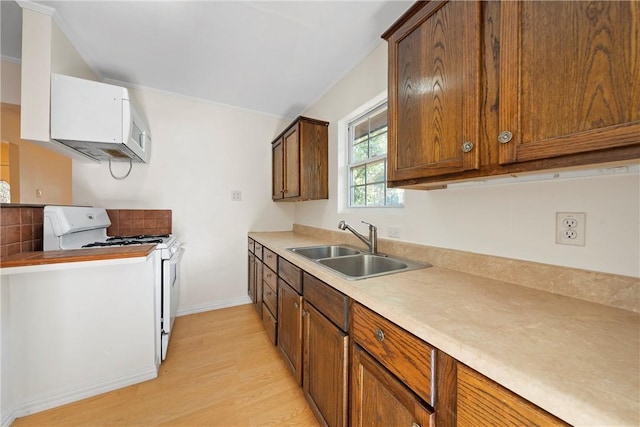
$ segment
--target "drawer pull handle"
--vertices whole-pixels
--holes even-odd
[[[269,296],[273,293],[270,291],[266,291],[266,295]]]
[[[376,338],[379,342],[383,342],[385,337],[385,335],[383,331],[379,328],[376,328],[374,332],[374,334]]]

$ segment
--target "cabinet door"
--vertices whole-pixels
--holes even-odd
[[[332,323],[311,305],[305,301],[305,309],[303,313],[304,327],[304,375],[303,386],[305,395],[317,417],[328,426],[346,426],[348,419],[347,413],[348,403],[348,373],[347,369],[348,351],[348,336]]]
[[[424,427],[433,425],[434,419],[432,412],[423,404],[421,400],[357,345],[354,345],[352,354],[351,397],[351,424],[355,426],[420,426]]]
[[[299,129],[299,124],[292,127],[284,136],[284,198],[291,198],[300,196],[300,152]]]
[[[302,313],[301,309],[302,297],[293,289],[282,280],[278,280],[278,345],[298,384],[302,385]]]
[[[263,274],[263,264],[261,260],[257,257],[255,257],[255,293],[256,297],[255,302],[256,308],[261,317],[262,316],[263,296],[263,282],[262,278]]]
[[[601,2],[560,1],[556,2],[501,2],[499,126],[501,133],[495,136],[500,141],[499,162],[503,164],[548,158],[630,145],[640,144],[640,69],[638,53],[640,42],[637,25],[640,20],[640,6],[634,1]]]
[[[388,156],[390,181],[414,179],[465,171],[479,168],[480,107],[479,70],[481,2],[435,1],[428,3],[389,36],[389,143]]]
[[[255,288],[256,280],[255,260],[255,256],[253,253],[249,253],[248,256],[248,294],[252,302],[256,303],[256,286]]]
[[[284,146],[282,138],[272,144],[272,199],[274,200],[283,198],[284,182]]]

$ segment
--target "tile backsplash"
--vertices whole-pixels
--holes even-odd
[[[43,250],[43,226],[44,206],[19,206],[3,205],[0,211],[0,257],[4,258],[19,253]],[[154,210],[108,209],[107,212],[112,224],[107,230],[107,236],[123,236],[146,234],[172,234],[172,210]]]
[[[141,210],[107,209],[107,213],[110,219],[112,224],[107,230],[108,236],[126,236],[148,234],[156,235],[161,234],[171,234],[172,230],[172,210]]]
[[[3,207],[0,211],[0,256],[4,258],[11,255],[24,252],[37,251],[41,251],[43,243],[43,207]]]

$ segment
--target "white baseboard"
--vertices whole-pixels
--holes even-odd
[[[216,302],[207,304],[179,309],[176,314],[177,316],[181,316],[225,308],[251,303],[251,300],[248,295],[242,297],[226,300]]]
[[[157,378],[157,370],[155,364],[151,367],[137,370],[126,373],[117,378],[111,378],[100,381],[96,381],[88,383],[81,387],[76,387],[64,389],[43,394],[20,402],[16,402],[8,413],[2,415],[2,426],[8,426],[17,418],[73,402],[152,379]]]
[[[0,421],[0,426],[4,427],[8,427],[14,422],[16,418],[13,408],[11,408],[11,410],[4,412],[3,411],[2,418]]]

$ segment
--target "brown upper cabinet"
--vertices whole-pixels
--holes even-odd
[[[328,127],[330,123],[300,116],[285,129],[272,143],[272,200],[277,201],[297,201],[321,199],[328,199]]]
[[[640,158],[640,62],[638,54],[640,9],[634,2],[589,2],[577,1],[555,2],[501,1],[471,2],[432,1],[417,3],[384,34],[389,50],[389,180],[391,187],[428,188],[451,182],[483,177],[632,160]]]
[[[477,169],[479,165],[478,151],[480,114],[479,107],[479,71],[478,62],[480,42],[480,3],[451,1],[427,3],[389,36],[389,90],[388,109],[389,119],[388,156],[390,181],[407,180]]]

